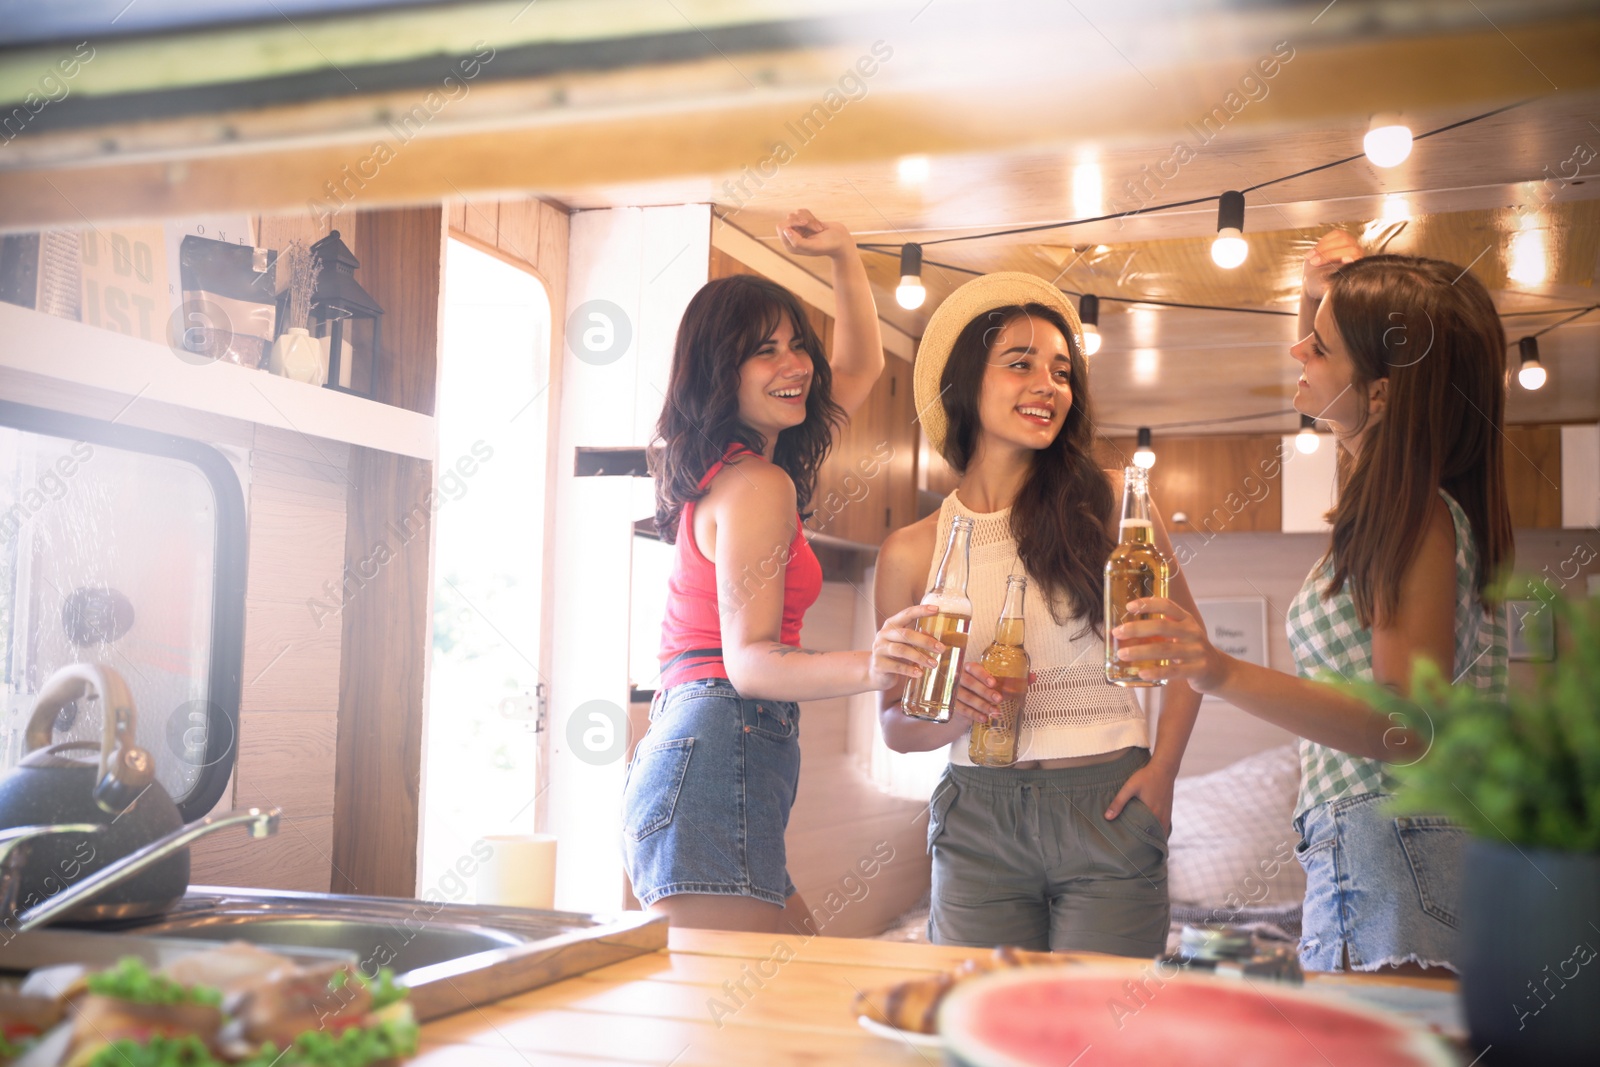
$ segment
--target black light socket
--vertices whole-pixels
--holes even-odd
[[[1520,363],[1539,362],[1539,353],[1537,339],[1533,336],[1525,336],[1519,340]]]
[[[1079,308],[1079,316],[1081,324],[1085,326],[1098,325],[1098,312],[1099,304],[1098,297],[1092,294],[1085,293],[1080,297]]]
[[[1316,432],[1316,421],[1314,417],[1302,413],[1300,416],[1300,429],[1303,431],[1309,431]]]
[[[1152,446],[1152,433],[1150,428],[1146,427],[1140,427],[1137,432],[1137,449],[1150,449]]]
[[[1245,200],[1242,192],[1230,190],[1221,194],[1219,199],[1218,220],[1218,231],[1230,228],[1242,232],[1244,228]]]
[[[909,242],[902,245],[900,271],[901,277],[912,276],[919,276],[922,269],[922,245]]]

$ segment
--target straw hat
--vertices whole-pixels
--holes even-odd
[[[1072,342],[1078,354],[1083,352],[1082,329],[1077,310],[1060,289],[1036,275],[1024,272],[997,272],[978,277],[962,285],[941,303],[930,318],[921,339],[914,365],[914,399],[924,431],[935,450],[942,451],[948,423],[945,407],[939,400],[941,378],[955,341],[969,323],[983,313],[1004,307],[1033,303],[1043,305],[1059,312],[1073,332]]]

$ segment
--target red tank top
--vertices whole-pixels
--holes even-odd
[[[685,503],[681,513],[661,642],[662,688],[700,679],[727,677],[721,654],[721,636],[715,563],[699,551],[694,532],[695,501]],[[798,648],[804,614],[821,594],[822,569],[797,519],[796,535],[786,551],[760,563],[732,585],[747,592],[759,582],[772,580],[783,566],[784,594],[780,642]],[[698,485],[704,489],[731,458],[749,450],[736,443],[709,469]]]

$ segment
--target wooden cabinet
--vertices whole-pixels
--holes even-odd
[[[1514,425],[1505,427],[1503,446],[1508,504],[1514,529],[1557,529],[1563,526],[1562,475],[1563,462],[1561,426],[1553,425]]]
[[[1173,533],[1276,532],[1281,531],[1281,485],[1280,434],[1195,437],[1156,437],[1153,446],[1158,460],[1150,472],[1151,497]],[[1096,454],[1106,469],[1131,464],[1135,445],[1133,437],[1097,440]],[[1181,513],[1186,521],[1175,521]]]
[[[821,471],[807,527],[817,533],[876,547],[893,530],[914,521],[916,501],[915,475],[917,438],[909,363],[887,355],[885,369],[870,395],[838,435],[835,445]]]

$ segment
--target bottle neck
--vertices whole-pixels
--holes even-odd
[[[1018,576],[1013,576],[1008,579],[1006,596],[995,631],[995,643],[1012,646],[1021,646],[1024,642],[1024,617],[1026,586],[1026,580]]]
[[[932,593],[965,596],[968,582],[970,537],[972,526],[968,520],[958,519],[952,523],[945,551],[938,570]]]
[[[1120,524],[1122,540],[1139,540],[1153,543],[1152,512],[1148,488],[1148,476],[1143,468],[1129,467],[1125,469],[1124,489]]]

